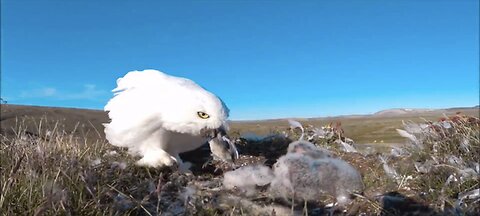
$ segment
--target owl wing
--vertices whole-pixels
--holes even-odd
[[[117,79],[117,86],[113,91],[115,96],[106,104],[104,110],[108,111],[108,115],[111,120],[110,123],[105,124],[105,132],[107,140],[114,145],[122,147],[131,147],[151,134],[162,127],[162,118],[163,110],[167,108],[172,99],[176,100],[176,93],[186,89],[194,91],[202,88],[190,80],[167,75],[159,71],[153,70],[146,70],[144,71],[134,71],[127,73],[124,77]]]

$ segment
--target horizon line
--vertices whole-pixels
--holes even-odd
[[[436,110],[449,109],[476,108],[480,108],[480,104],[471,106],[449,107],[425,108],[419,107],[415,108],[409,107],[395,107],[383,109],[380,109],[374,112],[362,113],[343,114],[335,115],[328,115],[322,116],[320,115],[312,117],[279,117],[269,118],[247,119],[229,119],[229,121],[243,122],[256,121],[270,121],[290,119],[299,120],[305,120],[321,118],[334,118],[338,117],[357,116],[366,116],[373,115],[378,112],[390,110],[408,109],[417,110],[421,110],[421,109],[434,111]],[[45,105],[23,104],[15,104],[3,103],[1,105],[27,106],[36,107],[49,108],[72,109],[76,109],[96,111],[100,111],[105,112],[104,110],[95,108],[76,107],[64,106],[49,106]]]

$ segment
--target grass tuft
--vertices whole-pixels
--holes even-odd
[[[66,131],[63,123],[43,118],[39,121],[26,118],[17,119],[12,134],[0,136],[0,214],[5,215],[157,215],[161,214],[184,215],[256,215],[251,209],[279,214],[290,211],[290,203],[282,203],[263,194],[249,199],[221,188],[221,173],[201,171],[195,175],[179,173],[170,169],[152,169],[134,166],[135,159],[124,150],[114,147],[106,142],[99,131],[84,131],[83,124],[77,124],[72,130]],[[354,166],[362,173],[365,189],[364,194],[356,194],[357,199],[347,208],[350,214],[383,215],[409,212],[443,214],[459,212],[465,215],[473,215],[480,210],[478,206],[480,199],[471,194],[480,188],[478,158],[480,154],[480,118],[460,114],[445,116],[437,121],[425,121],[421,123],[406,121],[403,130],[415,138],[407,145],[398,148],[396,155],[387,151],[377,152],[346,152],[338,140],[358,149],[359,145],[346,137],[339,123],[326,126],[321,131],[310,125],[305,126],[305,138],[331,151]],[[241,155],[237,165],[263,164],[272,165],[284,153],[290,141],[298,139],[300,131],[286,128],[271,129],[271,135],[262,139],[252,140],[239,138],[237,142]],[[309,203],[301,202],[294,209],[309,215],[326,214],[325,203]],[[396,177],[388,177],[385,167],[396,172]],[[384,164],[379,160],[379,156],[386,160]]]

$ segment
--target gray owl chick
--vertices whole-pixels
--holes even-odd
[[[333,154],[329,151],[325,149],[318,147],[308,141],[300,140],[290,143],[287,150],[287,154],[292,153],[297,153],[316,159],[326,158],[333,157]]]
[[[317,200],[324,195],[330,195],[336,198],[338,203],[341,205],[347,204],[350,200],[350,195],[355,192],[362,192],[364,187],[360,173],[356,169],[346,162],[340,159],[328,157],[319,159],[313,159],[302,154],[298,153],[290,153],[281,157],[274,166],[274,171],[275,179],[271,182],[270,192],[278,197],[289,198],[295,195],[295,198],[300,198],[304,200]]]

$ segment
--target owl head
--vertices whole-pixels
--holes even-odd
[[[168,101],[168,104],[162,104],[162,111],[160,116],[162,123],[162,125],[165,129],[181,133],[188,133],[194,135],[199,135],[208,136],[212,138],[217,136],[218,132],[224,134],[228,129],[227,119],[229,115],[229,110],[223,101],[215,95],[192,82],[187,85],[180,85],[173,88],[174,93],[164,95],[163,101]]]

